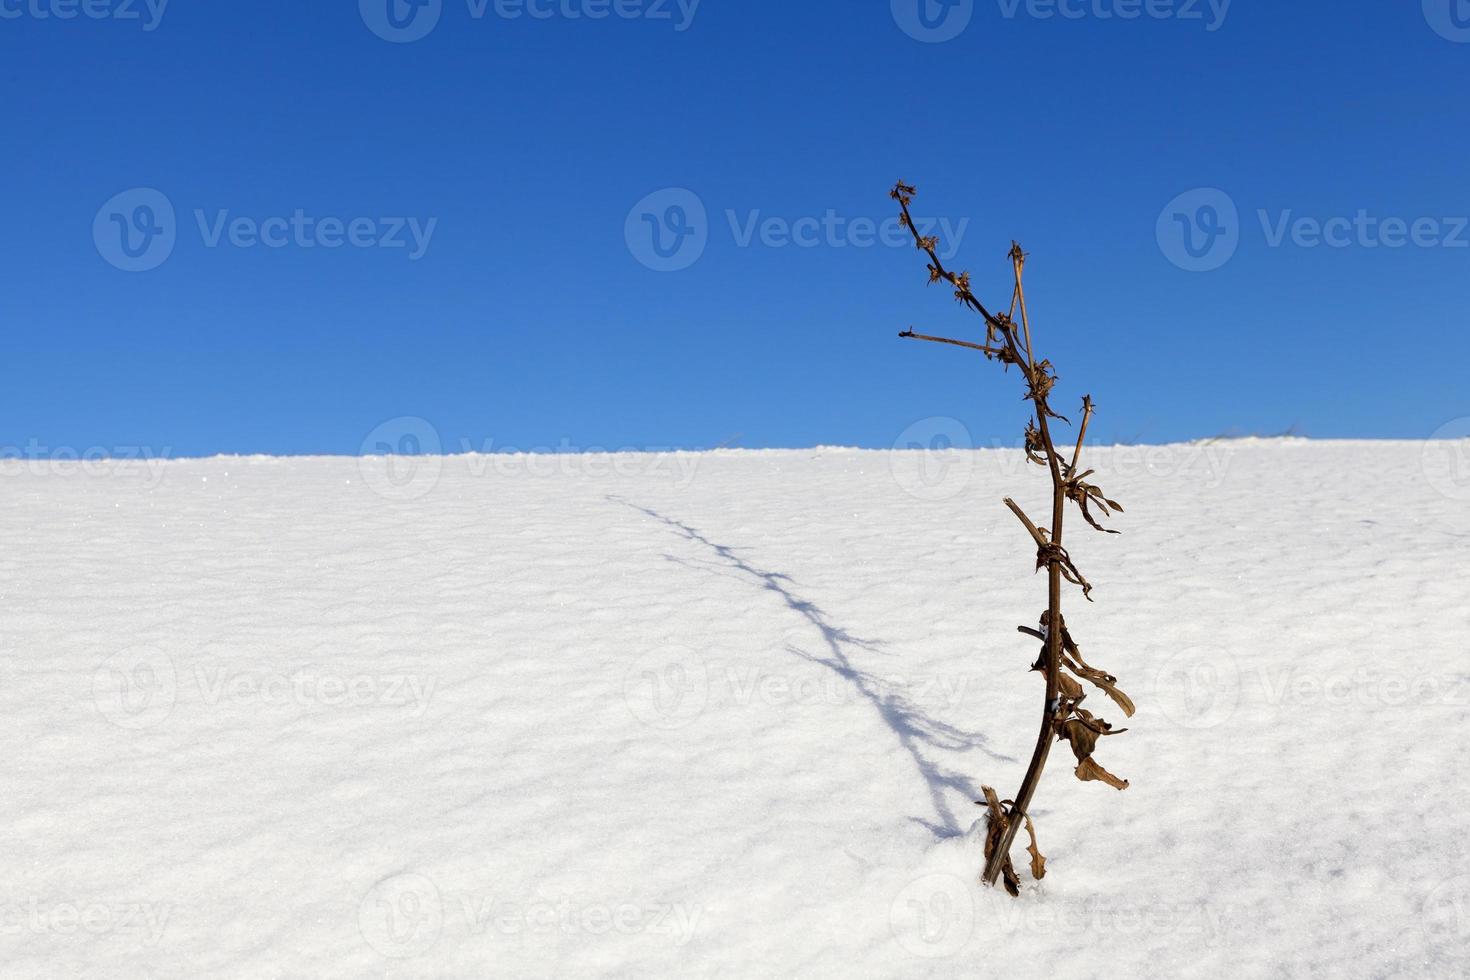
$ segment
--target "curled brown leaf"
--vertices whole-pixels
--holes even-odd
[[[1045,877],[1045,858],[1039,850],[1034,825],[1030,816],[1025,815],[1025,825],[1030,841],[1027,850],[1031,856],[1030,866],[1033,877],[1038,880]]]
[[[1119,790],[1125,790],[1130,786],[1129,782],[1112,774],[1090,758],[1083,761],[1076,769],[1076,776],[1083,781],[1101,781]]]

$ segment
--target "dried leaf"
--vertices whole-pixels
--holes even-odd
[[[1083,761],[1092,755],[1099,738],[1122,733],[1125,729],[1114,732],[1111,725],[1101,719],[1095,718],[1088,710],[1077,708],[1073,717],[1059,726],[1058,739],[1064,739],[1069,741],[1078,760]]]
[[[1117,678],[1105,672],[1092,667],[1083,659],[1077,646],[1064,625],[1063,634],[1063,643],[1067,656],[1063,657],[1063,665],[1078,676],[1087,680],[1105,692],[1124,712],[1127,717],[1132,717],[1137,709],[1129,697],[1116,686]]]
[[[1067,498],[1078,504],[1084,518],[1090,526],[1105,533],[1118,534],[1122,533],[1102,526],[1094,517],[1089,508],[1090,503],[1096,505],[1102,512],[1104,516],[1109,516],[1112,509],[1121,512],[1122,508],[1104,496],[1097,486],[1083,482],[1084,478],[1094,472],[1090,470],[1069,480],[1065,491]]]
[[[1087,680],[1104,692],[1122,709],[1127,717],[1132,717],[1137,709],[1129,697],[1116,686],[1116,678],[1103,672],[1074,661],[1070,656],[1063,656],[1063,665],[1078,676]]]
[[[1038,548],[1036,569],[1039,571],[1055,562],[1064,580],[1081,587],[1085,599],[1092,601],[1091,596],[1092,586],[1081,574],[1065,548],[1048,542]],[[1047,533],[1045,528],[1039,529],[1043,534]]]
[[[1120,790],[1127,788],[1128,784],[1109,773],[1091,758],[1099,738],[1114,734],[1119,734],[1126,729],[1115,732],[1109,723],[1093,716],[1089,711],[1076,708],[1074,715],[1058,727],[1058,739],[1068,739],[1079,762],[1075,775],[1083,781],[1100,780]]]
[[[995,789],[985,785],[982,789],[985,799],[983,803],[989,810],[985,851],[987,865],[999,846],[1009,823]],[[1020,882],[1009,855],[1004,858],[1001,870],[1005,889],[1014,897],[1018,897]]]
[[[1075,771],[1078,778],[1083,781],[1101,781],[1119,790],[1126,790],[1129,786],[1129,782],[1111,774],[1090,758],[1083,761]]]
[[[1030,841],[1027,851],[1031,854],[1030,866],[1033,877],[1038,880],[1045,877],[1045,858],[1039,850],[1034,825],[1029,815],[1024,815],[1025,825]]]
[[[1095,750],[1098,734],[1078,721],[1073,719],[1060,726],[1057,738],[1068,740],[1071,744],[1072,749],[1079,762],[1087,760]]]
[[[1074,702],[1080,702],[1085,699],[1085,693],[1081,685],[1075,680],[1063,672],[1057,677],[1059,691],[1062,697]]]
[[[1028,423],[1025,433],[1025,450],[1028,460],[1042,466],[1047,466],[1048,462],[1045,453],[1045,444],[1042,436],[1034,421]]]

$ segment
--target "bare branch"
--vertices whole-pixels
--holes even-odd
[[[1052,478],[1052,517],[1049,531],[1036,525],[1009,496],[1005,502],[1030,534],[1037,548],[1037,569],[1048,569],[1048,607],[1041,618],[1042,631],[1020,626],[1020,631],[1043,642],[1044,650],[1036,666],[1046,677],[1046,691],[1037,745],[1015,801],[1000,801],[992,789],[984,790],[990,817],[983,881],[993,885],[1001,878],[1012,895],[1019,894],[1019,881],[1008,852],[1019,827],[1026,824],[1031,841],[1033,875],[1039,878],[1045,870],[1028,812],[1055,737],[1070,739],[1079,760],[1075,775],[1085,781],[1099,780],[1123,790],[1129,784],[1099,766],[1090,755],[1099,736],[1119,733],[1078,706],[1085,696],[1077,681],[1063,675],[1063,667],[1102,688],[1131,715],[1134,705],[1116,688],[1115,678],[1086,664],[1065,629],[1061,613],[1062,582],[1077,584],[1090,602],[1092,589],[1062,545],[1066,501],[1077,502],[1087,523],[1103,531],[1088,507],[1095,505],[1105,516],[1123,508],[1083,480],[1092,473],[1077,473],[1094,407],[1089,395],[1083,399],[1083,415],[1070,461],[1057,448],[1049,425],[1052,419],[1064,420],[1048,403],[1057,378],[1050,362],[1035,355],[1023,280],[1026,252],[1014,240],[1009,254],[1014,281],[1009,312],[996,316],[973,293],[968,272],[950,272],[938,257],[938,238],[919,235],[909,207],[917,190],[900,181],[890,193],[900,206],[900,222],[912,232],[916,247],[928,257],[929,282],[951,285],[956,300],[981,316],[986,324],[986,343],[917,335],[911,329],[899,336],[978,350],[991,359],[1019,366],[1026,380],[1026,398],[1034,404],[1034,419],[1026,429],[1025,451],[1029,460],[1047,466]]]
[[[900,338],[914,339],[952,345],[981,351],[989,356],[1004,356],[1008,351],[970,342],[953,339],[922,335],[916,333],[911,329],[899,334]]]

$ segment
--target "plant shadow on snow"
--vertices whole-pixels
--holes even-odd
[[[721,568],[732,570],[734,577],[778,598],[787,608],[802,618],[820,635],[826,654],[818,655],[787,645],[786,652],[833,671],[867,701],[894,733],[927,784],[934,818],[910,817],[940,839],[963,836],[968,829],[951,808],[947,793],[959,793],[967,803],[980,799],[979,790],[969,778],[940,764],[929,755],[978,749],[997,761],[1014,762],[1013,758],[993,751],[985,734],[963,730],[933,716],[851,660],[854,651],[880,652],[881,642],[858,638],[829,620],[821,608],[793,591],[794,580],[790,576],[756,566],[736,553],[739,549],[713,542],[696,529],[656,511],[610,495],[606,500],[626,506],[666,525],[681,537],[712,552],[715,559],[699,564],[668,554],[665,559],[691,568],[698,567],[719,574]]]

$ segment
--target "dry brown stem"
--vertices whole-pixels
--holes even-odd
[[[1036,668],[1047,681],[1040,730],[1033,756],[1015,800],[1002,803],[993,789],[984,787],[989,819],[983,880],[992,885],[1002,878],[1008,891],[1018,895],[1019,881],[1009,851],[1019,828],[1024,824],[1030,837],[1031,869],[1037,879],[1046,871],[1029,810],[1054,740],[1069,741],[1078,760],[1075,776],[1084,781],[1101,781],[1122,790],[1128,783],[1111,774],[1091,757],[1099,738],[1122,733],[1079,706],[1086,696],[1074,675],[1101,689],[1131,717],[1134,703],[1116,687],[1116,677],[1087,665],[1066,628],[1061,609],[1063,581],[1078,585],[1090,602],[1092,588],[1062,544],[1067,500],[1075,502],[1089,526],[1111,533],[1092,515],[1091,506],[1107,517],[1123,508],[1085,480],[1093,471],[1078,472],[1085,439],[1096,406],[1086,395],[1076,441],[1069,460],[1058,450],[1051,431],[1052,420],[1066,421],[1048,402],[1058,379],[1049,360],[1035,358],[1023,280],[1026,253],[1014,241],[1009,254],[1014,282],[1008,313],[995,315],[973,294],[969,273],[949,271],[938,257],[938,238],[919,235],[909,208],[916,189],[899,181],[890,194],[900,205],[900,222],[911,231],[917,248],[928,257],[929,282],[949,284],[957,301],[982,317],[987,329],[984,343],[921,335],[910,329],[899,336],[976,350],[1007,367],[1018,365],[1026,385],[1026,399],[1032,402],[1034,418],[1027,426],[1025,444],[1028,459],[1047,468],[1052,480],[1052,514],[1049,528],[1038,527],[1011,498],[1004,501],[1026,528],[1037,548],[1037,568],[1048,572],[1048,604],[1040,619],[1040,629],[1019,628],[1044,643]]]

